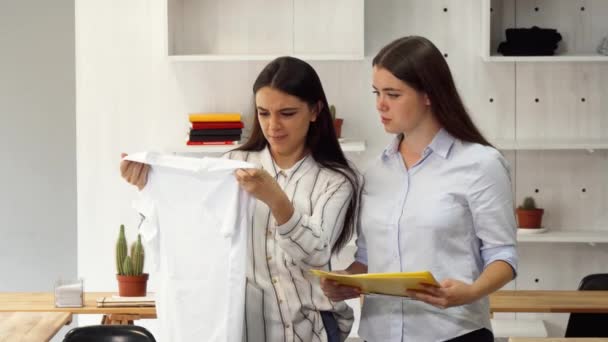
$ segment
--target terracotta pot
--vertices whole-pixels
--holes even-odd
[[[117,275],[118,284],[119,290],[119,296],[126,297],[141,297],[146,296],[147,292],[147,283],[149,275],[145,273],[139,276],[131,276]]]
[[[343,122],[343,119],[339,118],[336,118],[333,122],[336,135],[337,138],[341,138],[341,130]]]
[[[528,210],[517,208],[516,210],[518,221],[518,228],[542,228],[542,216],[545,210],[541,209],[532,209]]]

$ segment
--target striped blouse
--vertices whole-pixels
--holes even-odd
[[[308,272],[311,268],[328,270],[332,246],[339,236],[352,193],[352,187],[346,178],[339,173],[323,168],[309,154],[288,170],[279,170],[269,151],[267,147],[261,151],[231,151],[225,157],[249,162],[258,165],[274,177],[290,199],[295,209],[293,216],[284,225],[277,225],[267,205],[259,200],[255,202],[248,244],[248,255],[245,329],[248,342],[269,341],[328,341],[320,311],[331,311],[336,319],[344,341],[350,331],[353,321],[352,309],[344,302],[334,303],[325,296],[320,287],[319,280]]]

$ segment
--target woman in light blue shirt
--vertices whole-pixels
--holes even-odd
[[[488,295],[500,288],[514,278],[517,263],[515,222],[509,168],[504,158],[481,134],[471,120],[457,91],[448,66],[440,51],[428,39],[411,36],[396,40],[383,48],[373,60],[373,91],[376,95],[376,103],[385,131],[396,136],[379,158],[375,160],[366,172],[356,256],[356,260],[344,271],[348,273],[404,272],[430,270],[440,283],[440,287],[426,287],[424,291],[408,292],[411,299],[383,296],[366,296],[363,304],[359,335],[368,341],[493,341],[490,324]],[[358,289],[338,285],[334,282],[323,280],[322,286],[328,298],[338,301],[359,296]]]

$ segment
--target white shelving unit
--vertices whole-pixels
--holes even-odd
[[[309,60],[360,60],[364,58],[364,0],[262,0],[258,1],[242,0],[167,0],[167,39],[169,60],[176,62],[211,61],[262,61],[271,60],[279,56],[290,55]]]
[[[484,57],[484,60],[490,62],[608,62],[608,56],[598,54],[594,55],[567,55],[545,56],[508,56],[496,55],[488,56]]]
[[[521,0],[482,0],[482,45],[481,55],[484,61],[493,62],[608,62],[608,57],[597,53],[597,48],[602,40],[608,33],[608,6],[608,2],[602,1],[539,0],[535,1]],[[529,28],[533,26],[544,28],[555,28],[563,36],[555,56],[503,56],[497,53],[499,43],[506,40],[505,29],[510,28]]]
[[[517,238],[518,242],[527,242],[550,243],[587,243],[591,244],[604,243],[608,243],[608,231],[599,231],[595,230],[583,231],[570,230],[566,231],[552,231],[550,230],[546,232],[535,234],[525,233],[523,234],[518,232]]]
[[[518,232],[517,237],[517,241],[521,243],[585,243],[593,245],[601,243],[608,243],[608,231],[600,231],[596,230],[580,231],[573,230],[565,231],[554,231],[548,230],[547,232],[534,234],[532,233],[522,233]],[[356,248],[355,239],[352,239],[347,245],[353,252]]]
[[[268,55],[261,54],[257,55],[235,54],[218,54],[196,55],[171,55],[168,57],[171,62],[189,62],[212,61],[270,61],[278,57],[286,55],[293,55],[295,54],[287,53],[282,54]],[[334,60],[341,60],[345,61],[352,60],[359,60],[363,59],[363,55],[335,54],[319,54],[317,55],[294,55],[297,57],[301,59],[310,61],[321,60],[329,61]]]
[[[172,148],[167,151],[177,153],[224,153],[228,151],[233,150],[241,145],[204,145],[186,146],[187,145],[175,148]],[[361,152],[365,151],[366,147],[366,142],[362,140],[350,140],[346,139],[339,143],[341,147],[344,152]]]
[[[590,151],[597,150],[608,149],[608,140],[580,140],[576,139],[568,140],[562,139],[554,140],[549,139],[545,140],[496,140],[496,147],[501,150],[585,150]]]

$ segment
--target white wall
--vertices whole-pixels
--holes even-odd
[[[0,172],[0,291],[52,291],[54,280],[60,277],[75,277],[77,272],[76,259],[76,226],[75,85],[74,2],[69,0],[47,1],[21,0],[17,1],[0,1],[0,155],[2,159]]]
[[[72,1],[56,1],[51,5],[44,1],[0,1],[0,40],[2,48],[0,55],[0,152],[2,163],[0,170],[0,216],[2,220],[0,227],[0,291],[51,291],[56,276],[76,276],[76,170],[75,147],[75,81],[74,58],[74,9]]]
[[[127,224],[129,237],[134,237],[137,214],[129,207],[137,192],[121,180],[118,171],[119,153],[148,149],[166,149],[183,144],[187,125],[187,113],[194,111],[241,111],[247,115],[251,113],[251,84],[265,62],[211,62],[171,63],[166,60],[166,17],[164,1],[135,0],[127,2],[114,0],[76,2],[78,189],[78,243],[78,274],[86,278],[88,290],[115,290],[113,246],[119,224]],[[570,125],[582,115],[588,120],[605,124],[606,106],[592,112],[582,109],[550,117],[551,113],[526,110],[526,95],[531,92],[555,94],[542,100],[552,105],[543,110],[562,107],[576,89],[563,86],[569,82],[581,85],[578,75],[584,75],[587,84],[605,84],[608,74],[608,64],[517,65],[510,63],[484,63],[479,56],[481,39],[480,1],[476,0],[451,1],[445,0],[367,0],[365,7],[365,61],[311,62],[319,73],[329,98],[344,119],[343,136],[367,140],[369,150],[353,157],[360,166],[380,152],[388,140],[379,122],[371,92],[371,59],[381,46],[400,36],[414,34],[427,36],[446,54],[462,95],[476,122],[490,139],[513,139],[520,130],[530,136],[535,130],[521,123],[540,124],[545,136],[571,138]],[[556,229],[599,229],[608,231],[608,219],[605,209],[608,203],[608,156],[605,150],[590,154],[584,151],[547,151],[543,152],[505,152],[515,171],[515,189],[518,202],[526,195],[535,194],[546,211],[546,224]],[[606,271],[606,246],[522,244],[520,273],[516,283],[510,285],[519,288],[574,289],[584,273]],[[565,315],[548,316],[551,335],[563,334]],[[584,87],[588,98],[606,98],[606,88]],[[580,127],[575,137],[595,133],[595,127]],[[561,73],[558,83],[550,82],[557,73]]]

